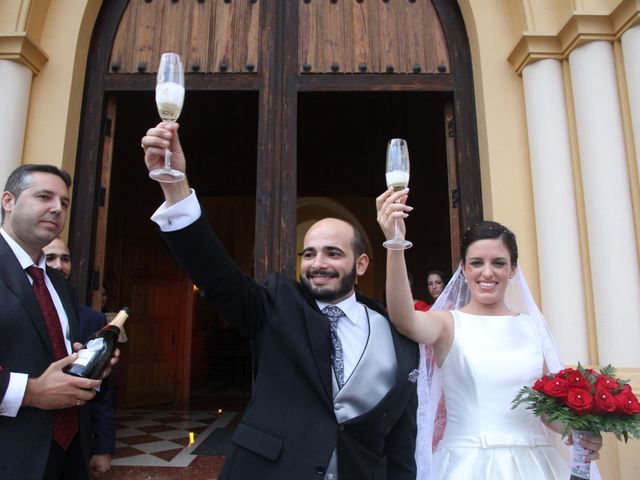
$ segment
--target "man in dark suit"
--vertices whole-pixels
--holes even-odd
[[[87,403],[85,407],[90,412],[91,428],[91,456],[89,464],[91,475],[96,478],[107,472],[110,468],[112,456],[115,452],[115,376],[113,372],[109,377],[105,378],[96,397]],[[43,248],[47,266],[60,272],[68,280],[71,273],[72,265],[71,254],[64,240],[58,237]],[[107,324],[105,315],[81,303],[78,307],[79,333],[79,341],[84,344],[88,338]]]
[[[225,252],[200,210],[198,203],[186,180],[176,183],[161,183],[166,201],[152,217],[161,227],[165,240],[179,261],[223,317],[233,323],[252,343],[257,367],[254,394],[232,438],[232,446],[225,460],[220,479],[333,479],[348,480],[379,479],[402,480],[415,478],[415,370],[418,360],[418,346],[396,332],[378,305],[354,292],[355,277],[365,273],[369,262],[360,234],[352,225],[338,219],[325,219],[314,224],[305,235],[301,266],[301,283],[274,273],[261,285],[242,273]],[[174,124],[158,124],[142,140],[148,170],[162,166],[165,146],[172,149],[172,167],[185,171],[185,161]]]
[[[56,167],[47,165],[23,165],[12,172],[7,181],[2,197],[2,227],[0,231],[0,357],[0,438],[3,446],[0,450],[0,475],[4,478],[47,479],[74,479],[87,477],[88,446],[88,421],[78,407],[93,397],[100,382],[69,376],[61,370],[76,358],[76,354],[71,355],[72,347],[77,348],[78,329],[74,294],[61,274],[46,268],[42,248],[59,235],[64,225],[69,204],[70,176]]]

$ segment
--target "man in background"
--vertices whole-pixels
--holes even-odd
[[[98,477],[107,472],[110,468],[112,456],[115,452],[115,390],[116,384],[113,374],[103,381],[100,391],[93,400],[86,403],[90,413],[92,441],[91,445],[90,472],[93,477]],[[47,265],[51,268],[60,272],[68,280],[70,276],[72,267],[70,252],[64,240],[58,237],[43,248]],[[105,315],[81,303],[78,307],[79,331],[79,338],[81,343],[86,343],[87,339],[94,333],[105,326],[107,322]]]

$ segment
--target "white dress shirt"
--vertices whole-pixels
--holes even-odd
[[[11,371],[10,376],[9,384],[0,406],[0,416],[4,416],[15,417],[19,411],[26,389],[28,374]],[[44,255],[41,255],[36,266],[44,270],[44,277],[46,286],[50,293],[60,321],[66,348],[69,355],[72,351],[72,345],[70,340],[69,323],[67,315],[63,307],[59,296],[46,273],[46,264]],[[0,227],[0,233],[9,245],[21,266],[23,270],[33,265],[33,261],[23,248]],[[24,273],[32,285],[33,281],[26,271]]]
[[[357,302],[355,292],[350,297],[334,305],[339,308],[344,312],[345,316],[339,320],[337,330],[342,345],[344,368],[344,380],[346,382],[355,369],[365,349],[369,336],[369,324],[368,317],[365,306]],[[331,304],[315,300],[320,310]]]

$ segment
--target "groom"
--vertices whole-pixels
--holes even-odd
[[[161,185],[166,201],[151,218],[161,226],[164,238],[178,260],[222,316],[227,319],[252,342],[257,369],[254,394],[232,438],[232,445],[224,464],[220,479],[334,479],[346,480],[377,479],[401,480],[415,479],[415,419],[416,397],[412,373],[418,362],[418,346],[397,333],[376,304],[354,293],[355,278],[365,273],[369,260],[364,250],[361,235],[352,225],[338,219],[324,219],[314,224],[305,235],[301,264],[301,284],[274,272],[263,285],[244,275],[225,252],[200,209],[199,204],[186,179],[178,183]],[[173,167],[185,172],[185,161],[175,125],[160,124],[141,139],[148,170],[162,166],[165,146],[171,148]]]

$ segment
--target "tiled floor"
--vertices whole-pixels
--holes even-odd
[[[225,411],[220,414],[216,411],[196,410],[167,410],[133,409],[131,410],[119,410],[116,415],[116,450],[111,469],[104,478],[111,480],[127,478],[127,480],[186,479],[202,480],[217,479],[223,460],[222,455],[193,455],[192,452],[217,428],[225,427],[238,413]]]

